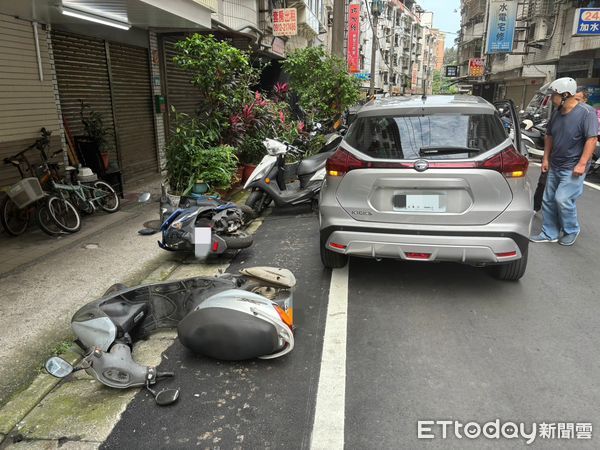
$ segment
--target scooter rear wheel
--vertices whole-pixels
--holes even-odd
[[[245,233],[240,233],[233,235],[219,235],[224,240],[226,244],[228,249],[241,249],[246,248],[252,245],[253,241],[253,236]]]

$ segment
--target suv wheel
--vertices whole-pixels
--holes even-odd
[[[347,263],[348,259],[347,255],[337,253],[327,249],[326,246],[327,239],[322,237],[321,236],[320,243],[320,253],[322,264],[327,268],[333,269],[334,268],[340,268],[344,267]]]
[[[528,257],[528,247],[526,247],[521,258],[512,262],[488,267],[488,270],[492,276],[500,280],[507,281],[517,281],[523,276],[526,270]]]

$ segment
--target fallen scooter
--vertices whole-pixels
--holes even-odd
[[[123,285],[116,285],[110,288],[103,297],[87,304],[73,315],[70,326],[77,337],[77,342],[85,352],[85,356],[75,368],[59,357],[50,358],[46,364],[47,372],[62,379],[75,370],[84,370],[100,382],[114,388],[145,387],[155,398],[157,404],[164,405],[174,403],[180,394],[178,390],[168,389],[157,392],[150,387],[164,377],[173,376],[173,373],[159,372],[156,367],[140,365],[132,359],[131,350],[134,343],[160,329],[177,327],[179,341],[194,353],[222,360],[271,359],[288,354],[294,347],[293,324],[293,291],[296,283],[294,275],[288,270],[268,267],[257,267],[241,270],[240,275],[224,274],[219,277],[199,277],[127,288]]]
[[[230,249],[241,249],[249,247],[253,242],[253,237],[243,230],[255,216],[254,212],[251,208],[222,201],[216,198],[204,196],[193,196],[183,197],[177,207],[165,195],[161,199],[161,217],[163,221],[160,230],[162,234],[162,241],[157,242],[161,248],[171,251],[183,251],[194,252],[196,257],[203,258],[211,254],[219,255]]]
[[[342,139],[341,134],[333,133],[328,135],[325,144],[318,154],[304,159],[299,164],[297,170],[297,176],[299,180],[299,187],[295,188],[286,184],[285,170],[286,172],[285,157],[289,154],[302,157],[305,152],[294,146],[279,141],[275,139],[267,139],[262,142],[268,152],[255,169],[243,187],[252,190],[245,204],[259,214],[273,201],[276,206],[294,206],[313,201],[318,197],[326,172],[325,166],[327,158],[334,153]]]

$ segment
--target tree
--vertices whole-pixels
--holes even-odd
[[[456,64],[457,62],[457,52],[456,48],[452,47],[450,48],[445,49],[444,56],[444,65],[452,64]]]
[[[322,47],[308,47],[293,51],[283,63],[284,70],[290,75],[290,90],[299,97],[299,102],[311,121],[330,121],[340,117],[343,112],[358,101],[360,84],[358,80],[347,72],[346,62],[341,58],[327,54]]]
[[[451,78],[444,77],[442,71],[435,70],[433,76],[433,80],[432,84],[433,94],[457,94],[458,90],[455,85],[449,85],[454,80]]]

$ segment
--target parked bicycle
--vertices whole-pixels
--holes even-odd
[[[17,236],[25,232],[33,218],[36,217],[39,227],[46,233],[52,236],[60,234],[61,230],[80,229],[80,217],[75,208],[68,200],[46,192],[41,189],[54,175],[48,164],[48,157],[46,151],[49,146],[51,133],[42,127],[42,137],[22,151],[10,157],[4,159],[4,164],[10,164],[17,168],[22,179],[10,188],[7,195],[0,204],[0,221],[8,234]],[[33,149],[38,149],[42,157],[43,175],[39,179],[33,166],[27,157],[26,153]],[[50,156],[54,156],[63,150],[59,150]]]

